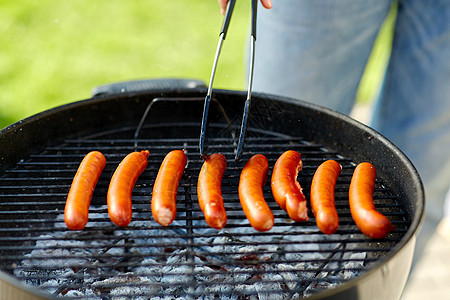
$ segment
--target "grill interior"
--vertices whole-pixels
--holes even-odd
[[[374,197],[377,208],[389,217],[397,229],[383,240],[374,241],[361,234],[351,218],[348,202],[348,189],[355,162],[324,145],[314,143],[297,136],[289,136],[259,129],[248,128],[245,151],[239,163],[233,161],[235,145],[233,134],[223,123],[210,123],[208,153],[220,152],[227,157],[228,166],[223,179],[222,187],[228,218],[227,226],[221,232],[210,228],[205,222],[197,201],[196,189],[197,179],[202,163],[198,153],[199,123],[179,122],[144,126],[137,142],[133,137],[135,126],[100,132],[46,147],[41,153],[32,155],[6,170],[0,178],[0,269],[28,285],[39,287],[49,295],[107,299],[117,297],[147,298],[151,296],[165,298],[178,297],[212,299],[277,299],[309,296],[344,283],[361,275],[377,265],[402,238],[410,225],[409,218],[396,197],[384,182],[377,181]],[[253,154],[262,153],[269,159],[269,178],[276,159],[289,148],[301,152],[304,166],[298,178],[308,200],[311,179],[316,168],[326,159],[336,159],[343,167],[336,188],[336,205],[340,219],[338,232],[329,236],[320,233],[310,209],[310,222],[293,223],[274,201],[270,189],[270,178],[264,188],[266,200],[275,215],[275,225],[270,231],[262,233],[252,230],[239,204],[238,187],[240,172],[245,163]],[[83,157],[91,150],[101,151],[107,159],[107,164],[94,193],[90,209],[89,221],[84,231],[70,231],[66,229],[63,218],[65,199],[74,175]],[[109,180],[119,162],[131,151],[150,149],[149,165],[139,179],[133,192],[133,220],[129,227],[120,228],[111,223],[107,213],[106,196]],[[168,227],[162,227],[152,219],[150,208],[152,186],[163,158],[170,150],[185,148],[187,152],[188,162],[178,190],[176,220]]]

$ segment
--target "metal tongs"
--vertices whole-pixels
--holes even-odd
[[[206,155],[205,145],[206,141],[206,131],[209,108],[209,105],[211,100],[212,88],[218,61],[223,42],[225,39],[236,0],[230,0],[228,4],[221,30],[212,69],[208,90],[205,98],[200,139],[200,154],[204,159]],[[238,161],[243,149],[248,120],[248,116],[251,100],[251,95],[253,78],[254,60],[256,33],[257,0],[252,0],[252,18],[250,40],[250,53],[251,53],[249,69],[248,90],[244,108],[238,143],[235,155],[235,160]]]

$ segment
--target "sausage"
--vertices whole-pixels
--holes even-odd
[[[379,239],[384,238],[387,234],[395,229],[388,218],[376,210],[373,200],[373,195],[376,177],[376,169],[371,163],[363,162],[358,165],[355,169],[351,181],[349,191],[349,201],[351,214],[356,224],[362,233],[374,239]]]
[[[106,159],[102,153],[97,151],[92,151],[85,156],[80,164],[72,183],[67,198],[64,213],[64,220],[67,227],[72,230],[82,230],[88,222],[89,207],[92,199],[93,192],[101,174],[106,164]]]
[[[151,202],[152,215],[156,222],[163,226],[167,226],[171,224],[175,218],[176,214],[176,202],[177,192],[180,180],[187,162],[187,159],[184,151],[180,150],[174,150],[167,154],[162,163],[159,170],[154,184]]]
[[[266,181],[268,172],[269,165],[267,159],[264,155],[258,154],[251,157],[246,164],[241,172],[239,186],[239,199],[244,212],[252,227],[258,231],[268,231],[274,226],[274,215],[264,199],[263,191],[263,187]]]
[[[132,216],[132,192],[136,182],[141,173],[144,171],[148,164],[149,150],[144,150],[139,152],[133,152],[127,155],[121,162],[116,169],[111,179],[107,194],[107,201],[108,211],[111,221],[115,224],[121,227],[127,226],[131,222]]]
[[[306,199],[302,191],[302,189],[297,179],[298,172],[302,169],[302,165],[301,154],[289,149],[281,155],[275,164],[272,172],[271,185],[273,195],[275,200],[282,209],[286,211],[291,219],[297,222],[309,220]]]
[[[316,219],[316,223],[319,229],[324,233],[329,235],[337,231],[339,224],[338,214],[335,205],[335,197],[334,195],[337,179],[341,171],[342,167],[339,163],[334,160],[327,160],[318,167],[313,177],[311,184],[311,188],[310,199],[311,207]]]
[[[208,225],[213,228],[221,230],[226,225],[227,219],[221,187],[223,175],[225,171],[227,164],[225,157],[221,154],[216,153],[207,157],[202,166],[198,179],[197,192],[199,204]]]

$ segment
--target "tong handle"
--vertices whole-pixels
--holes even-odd
[[[255,39],[256,41],[256,26],[257,12],[258,0],[252,0],[252,7],[251,18],[252,16],[251,25],[251,34]]]
[[[257,8],[258,0],[252,0],[252,12],[250,43],[250,57],[249,74],[248,81],[247,98],[244,105],[244,109],[238,142],[235,155],[235,161],[238,161],[243,150],[248,121],[248,117],[251,104],[252,88],[253,83],[254,61],[255,48],[256,34],[256,26]]]
[[[223,20],[222,28],[220,32],[220,35],[224,34],[223,35],[223,39],[225,39],[228,29],[231,20],[232,12],[233,12],[236,1],[237,0],[230,0],[228,4],[224,19]]]
[[[208,88],[204,103],[204,107],[201,128],[199,145],[200,155],[204,159],[206,155],[205,143],[206,145],[206,132],[208,121],[209,106],[211,99],[213,84],[214,79],[219,57],[226,34],[230,23],[236,0],[230,0],[228,3],[220,34],[212,69]]]

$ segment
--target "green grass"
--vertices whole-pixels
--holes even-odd
[[[137,79],[170,77],[199,79],[208,82],[222,20],[217,1],[193,0],[155,0],[151,1],[121,0],[100,1],[96,0],[37,0],[0,1],[0,128],[41,111],[70,102],[88,98],[93,87],[107,83]],[[245,89],[246,66],[244,56],[246,50],[250,5],[244,1],[237,1],[227,39],[224,44],[216,76],[214,87],[241,90]],[[366,84],[374,87],[373,79]]]
[[[0,128],[20,119],[52,107],[77,100],[89,98],[91,89],[98,85],[112,82],[137,79],[169,77],[201,79],[208,82],[222,18],[216,1],[193,0],[113,1],[78,0],[74,1],[44,0],[34,1],[16,0],[0,2]],[[237,5],[220,61],[215,86],[219,88],[244,89],[244,58],[249,9],[241,0]]]

